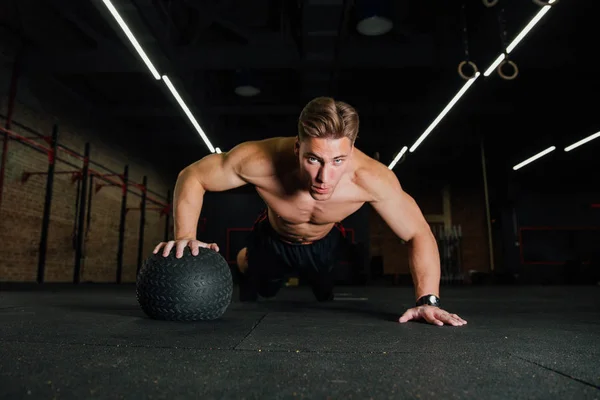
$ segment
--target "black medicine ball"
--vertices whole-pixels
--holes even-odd
[[[136,294],[138,302],[145,313],[152,319],[183,321],[214,320],[222,316],[231,302],[233,290],[233,281],[231,271],[227,262],[218,252],[200,247],[198,256],[192,256],[190,249],[186,247],[182,258],[176,259],[174,248],[166,258],[160,253],[151,255],[144,263],[139,272],[136,283]]]

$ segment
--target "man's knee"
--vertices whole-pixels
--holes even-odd
[[[247,248],[245,247],[238,252],[236,260],[237,262],[238,268],[241,273],[245,273],[248,267],[248,265]]]

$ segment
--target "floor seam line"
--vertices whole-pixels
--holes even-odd
[[[239,343],[232,347],[233,350],[237,350],[238,346],[240,346],[253,332],[256,328],[266,317],[269,313],[267,311],[262,317],[257,320],[247,334],[241,339]]]
[[[573,376],[569,375],[566,373],[559,371],[536,362],[511,353],[511,355],[524,361],[530,363],[547,370],[558,374],[583,384],[587,385],[596,389],[600,389],[600,386],[595,385]]]

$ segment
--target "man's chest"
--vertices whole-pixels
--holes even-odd
[[[290,195],[269,191],[257,189],[258,193],[277,216],[279,218],[291,224],[300,224],[309,223],[318,225],[339,222],[359,209],[365,203],[358,200],[347,197],[337,196],[325,201],[318,201],[314,199],[308,194],[296,194]]]

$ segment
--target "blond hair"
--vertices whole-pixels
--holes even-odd
[[[346,103],[341,101],[337,101],[330,97],[317,97],[309,102],[302,111],[299,118],[298,127],[298,134],[300,141],[307,137],[331,139],[338,139],[346,137],[354,144],[358,134],[359,128],[359,117],[357,112],[353,107]]]

